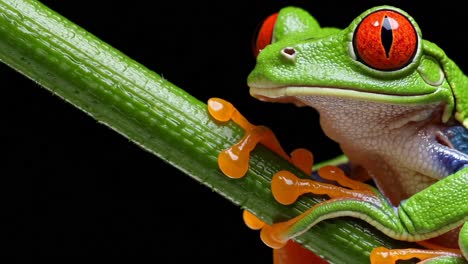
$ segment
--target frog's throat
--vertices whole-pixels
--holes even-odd
[[[395,104],[418,104],[433,103],[438,101],[438,94],[439,90],[429,93],[405,95],[394,95],[390,94],[366,92],[347,88],[310,86],[297,86],[271,87],[259,87],[252,85],[250,87],[250,94],[254,97],[262,101],[275,102],[294,103],[299,106],[304,105],[301,101],[296,98],[299,96],[326,96],[344,98],[348,98],[358,100],[376,102]],[[442,118],[444,123],[451,117],[452,110],[447,103]]]

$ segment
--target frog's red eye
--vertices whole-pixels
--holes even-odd
[[[258,53],[264,48],[268,45],[272,43],[272,40],[274,29],[275,24],[277,19],[278,13],[276,13],[267,17],[263,22],[259,28],[255,37],[253,44],[253,52],[255,57],[257,57]]]
[[[414,57],[416,53],[418,45],[418,39],[416,31],[413,25],[407,17],[395,11],[389,10],[380,10],[370,14],[362,20],[355,31],[353,41],[354,49],[358,59],[370,67],[378,70],[389,71],[401,69],[410,63]]]

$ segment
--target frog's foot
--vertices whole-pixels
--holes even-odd
[[[289,161],[291,161],[291,159],[283,149],[273,132],[268,128],[264,126],[259,126],[253,125],[230,103],[224,100],[217,98],[211,98],[208,102],[208,110],[211,116],[218,121],[225,122],[231,120],[243,128],[245,131],[243,138],[236,144],[220,153],[218,160],[218,164],[222,172],[227,176],[233,178],[240,178],[244,176],[248,170],[250,153],[259,142],[277,154]]]
[[[208,101],[208,111],[213,118],[221,122],[226,122],[231,120],[244,129],[245,133],[242,139],[237,143],[220,153],[218,160],[219,167],[226,176],[233,178],[240,178],[244,176],[248,169],[250,153],[255,147],[259,143],[265,146],[278,155],[292,163],[308,175],[312,174],[313,158],[311,152],[305,149],[297,149],[292,152],[290,157],[285,151],[272,131],[268,128],[264,126],[257,126],[250,123],[231,103],[219,98],[210,98]]]
[[[334,184],[323,183],[308,179],[301,179],[290,172],[286,171],[280,171],[273,176],[271,185],[272,193],[276,200],[282,204],[287,205],[294,203],[298,198],[300,196],[306,193],[311,193],[321,195],[327,195],[331,198],[349,198],[353,197],[357,199],[377,199],[374,188],[366,184],[356,180],[351,179],[345,176],[342,170],[333,166],[326,166],[319,169],[318,172],[321,178],[331,181],[337,182],[340,186],[332,185]]]
[[[218,164],[222,172],[229,177],[234,178],[242,178],[246,173],[248,168],[250,153],[259,142],[277,154],[293,164],[308,175],[312,175],[313,160],[313,156],[311,152],[305,149],[300,148],[293,151],[290,156],[286,154],[273,132],[266,127],[253,125],[230,103],[220,98],[210,98],[208,101],[208,110],[211,116],[218,121],[222,122],[226,122],[231,120],[244,129],[245,133],[242,139],[236,144],[220,153],[218,157]],[[250,212],[244,210],[243,217],[244,221],[248,227],[255,230],[260,229],[266,224]]]
[[[428,264],[457,263],[461,264],[466,263],[463,257],[459,250],[455,250],[444,249],[446,250],[420,249],[413,248],[405,249],[390,249],[383,247],[376,247],[371,253],[371,264],[393,264],[400,260],[420,259],[420,263]]]
[[[374,188],[364,183],[350,179],[338,168],[333,166],[326,166],[319,169],[318,173],[325,179],[337,182],[341,186],[337,186],[332,184],[318,182],[308,179],[300,179],[290,172],[286,171],[280,171],[272,178],[272,193],[276,200],[285,205],[294,203],[298,197],[306,193],[311,193],[319,195],[328,195],[330,199],[317,204],[302,214],[288,221],[276,223],[270,226],[264,226],[261,231],[261,237],[264,243],[273,248],[280,248],[286,245],[289,240],[301,234],[317,223],[325,219],[343,216],[352,216],[364,219],[370,219],[370,210],[382,214],[386,214],[389,210],[379,210],[379,208],[390,206],[378,193]]]

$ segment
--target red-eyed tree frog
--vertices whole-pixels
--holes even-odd
[[[301,234],[318,222],[327,218],[350,216],[365,220],[389,236],[398,240],[417,241],[432,239],[433,243],[449,248],[458,247],[463,255],[442,254],[429,259],[427,263],[441,263],[446,260],[462,264],[468,257],[468,79],[452,60],[447,57],[442,49],[421,37],[421,31],[414,19],[404,11],[390,6],[380,6],[368,10],[361,14],[345,29],[321,28],[318,23],[308,12],[296,7],[287,7],[267,19],[259,33],[256,49],[257,57],[256,66],[247,78],[251,96],[269,102],[291,103],[301,106],[311,106],[319,112],[321,126],[326,134],[340,145],[347,163],[336,164],[347,170],[350,177],[371,178],[388,203],[384,204],[369,196],[340,198],[312,210],[299,219],[285,226],[282,230],[268,239],[280,243]]]

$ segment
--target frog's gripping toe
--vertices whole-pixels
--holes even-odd
[[[265,245],[269,246],[271,248],[275,249],[279,249],[285,246],[290,239],[286,234],[287,228],[285,227],[286,223],[278,223],[280,224],[268,225],[264,226],[261,231],[260,234],[261,239]]]

